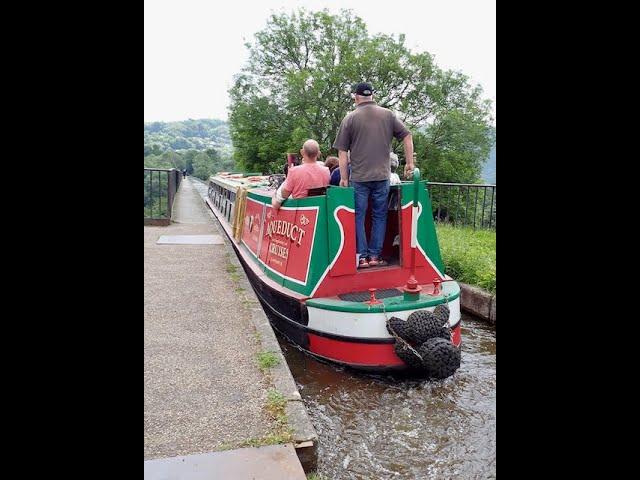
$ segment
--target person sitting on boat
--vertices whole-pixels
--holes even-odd
[[[397,173],[395,173],[395,169],[398,167],[399,163],[398,157],[395,153],[391,152],[390,155],[390,164],[391,168],[390,179],[390,185],[397,185],[401,183],[401,181]],[[330,168],[331,174],[330,185],[339,186],[341,177],[339,168]],[[348,175],[351,176],[351,167],[352,166],[348,165]],[[331,157],[327,160],[335,158],[338,163],[337,157]],[[336,167],[340,166],[337,163]]]
[[[348,186],[351,180],[355,194],[356,239],[359,269],[387,264],[380,258],[386,230],[388,197],[390,187],[390,148],[393,137],[403,141],[407,160],[405,175],[414,170],[412,134],[391,110],[378,106],[373,100],[373,88],[371,84],[364,82],[358,84],[355,89],[355,110],[347,114],[341,123],[333,148],[339,151],[339,167],[341,171],[340,186]],[[365,219],[368,207],[369,199],[371,197],[372,211],[371,240],[367,242],[365,227]],[[347,179],[347,154],[350,150],[351,176]]]
[[[272,205],[275,210],[278,210],[284,201],[291,196],[295,199],[307,197],[310,189],[326,187],[329,185],[330,175],[329,168],[316,162],[320,152],[319,144],[314,139],[310,139],[305,142],[301,151],[303,158],[302,164],[289,169],[286,179],[275,193],[272,201]]]
[[[395,171],[399,164],[399,160],[397,154],[391,151],[390,156],[390,166],[391,170],[390,177],[390,185],[397,185],[401,183],[399,176]]]
[[[325,160],[324,165],[328,168],[329,168],[331,174],[333,174],[334,170],[339,167],[339,159],[334,156],[330,156]]]
[[[338,168],[335,168],[331,173],[330,185],[336,186],[340,186],[341,175],[339,166],[339,162],[338,164]],[[348,166],[348,176],[350,176],[351,172],[351,168],[349,164]],[[347,152],[347,156],[349,156],[349,152]]]

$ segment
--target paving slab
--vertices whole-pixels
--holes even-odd
[[[220,480],[224,479],[245,480],[305,480],[306,476],[291,444],[286,444],[226,451],[145,461],[144,466],[144,480]]]
[[[224,243],[220,235],[161,235],[156,244],[170,244],[193,245],[223,245]]]

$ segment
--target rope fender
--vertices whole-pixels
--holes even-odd
[[[442,379],[451,376],[460,366],[461,355],[460,350],[454,346],[451,340],[451,331],[448,325],[450,313],[449,306],[445,303],[437,306],[433,312],[425,310],[418,310],[410,314],[406,321],[397,317],[387,318],[386,323],[387,330],[396,340],[394,347],[396,354],[410,369],[426,373],[431,378]]]

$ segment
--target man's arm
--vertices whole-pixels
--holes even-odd
[[[413,153],[414,149],[412,137],[411,133],[403,138],[404,149],[406,161],[405,170],[405,177],[408,179],[413,172],[415,167],[413,159]]]
[[[340,187],[348,187],[348,165],[347,152],[343,150],[339,150],[339,158],[340,180]]]
[[[282,187],[285,185],[283,183],[276,191],[272,199],[272,207],[277,211],[281,206],[284,201],[290,196],[291,192]]]

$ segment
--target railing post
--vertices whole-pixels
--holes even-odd
[[[170,169],[152,168],[144,167],[145,193],[145,225],[168,225],[172,217],[172,208],[176,197],[180,179],[179,172],[174,168]],[[157,175],[157,185],[154,184],[154,171]]]
[[[176,184],[176,175],[177,169],[171,169],[168,173],[169,176],[168,181],[168,195],[167,216],[170,220],[172,216],[172,211],[173,203],[177,189]]]

